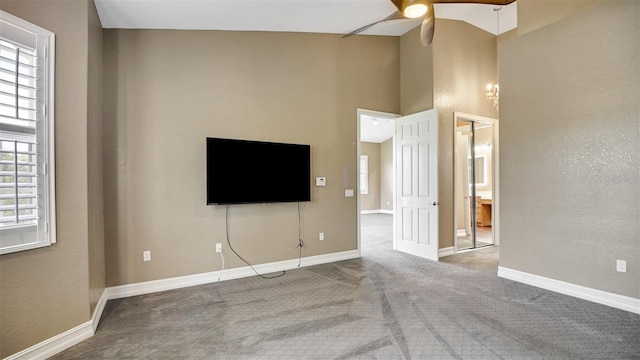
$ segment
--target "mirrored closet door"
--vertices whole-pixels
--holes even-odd
[[[492,206],[493,190],[493,143],[494,125],[477,121],[458,120],[456,124],[456,186],[455,190],[456,208],[456,251],[494,245],[493,226],[493,210]]]

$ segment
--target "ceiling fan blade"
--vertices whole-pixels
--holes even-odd
[[[433,7],[430,3],[429,8],[421,26],[420,37],[421,42],[423,46],[427,46],[431,44],[433,40],[435,28],[435,20]]]
[[[364,31],[377,24],[387,21],[395,20],[406,19],[398,10],[390,15],[378,21],[368,24],[353,31],[347,34],[342,36],[342,38],[346,38],[355,35]]]

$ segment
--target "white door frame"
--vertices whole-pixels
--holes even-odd
[[[457,157],[457,138],[455,135],[458,120],[471,121],[493,125],[493,144],[492,148],[493,170],[492,178],[493,182],[492,209],[494,245],[499,246],[500,242],[499,231],[499,180],[499,123],[497,119],[459,112],[454,112],[453,122],[454,130],[454,162]],[[457,201],[454,190],[454,227],[453,231],[454,237],[454,253],[457,252],[457,224],[455,220],[457,215]],[[456,166],[453,167],[454,173],[453,180],[455,185],[457,180]]]
[[[361,200],[359,176],[360,172],[361,138],[360,134],[361,128],[361,121],[362,115],[365,115],[378,118],[390,119],[394,120],[401,116],[398,114],[383,112],[372,110],[357,108],[357,152],[356,156],[357,172],[358,176],[356,176],[357,216],[357,247],[358,255],[361,256]],[[393,164],[394,173],[393,180],[393,188],[395,189],[396,186],[395,181],[396,181],[395,176],[396,169],[395,164],[395,130],[392,138]],[[393,209],[394,214],[393,229],[393,248],[396,249],[396,237],[395,232],[396,227],[395,220],[395,215],[396,205],[394,200]]]

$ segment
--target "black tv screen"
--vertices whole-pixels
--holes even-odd
[[[310,188],[311,184],[310,165],[310,145],[291,144],[255,141],[217,138],[207,138],[207,205],[224,204],[288,202],[310,201]]]

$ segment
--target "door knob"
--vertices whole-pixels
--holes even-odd
[[[440,205],[439,204],[439,202],[435,202],[435,201],[431,204],[434,206]]]

